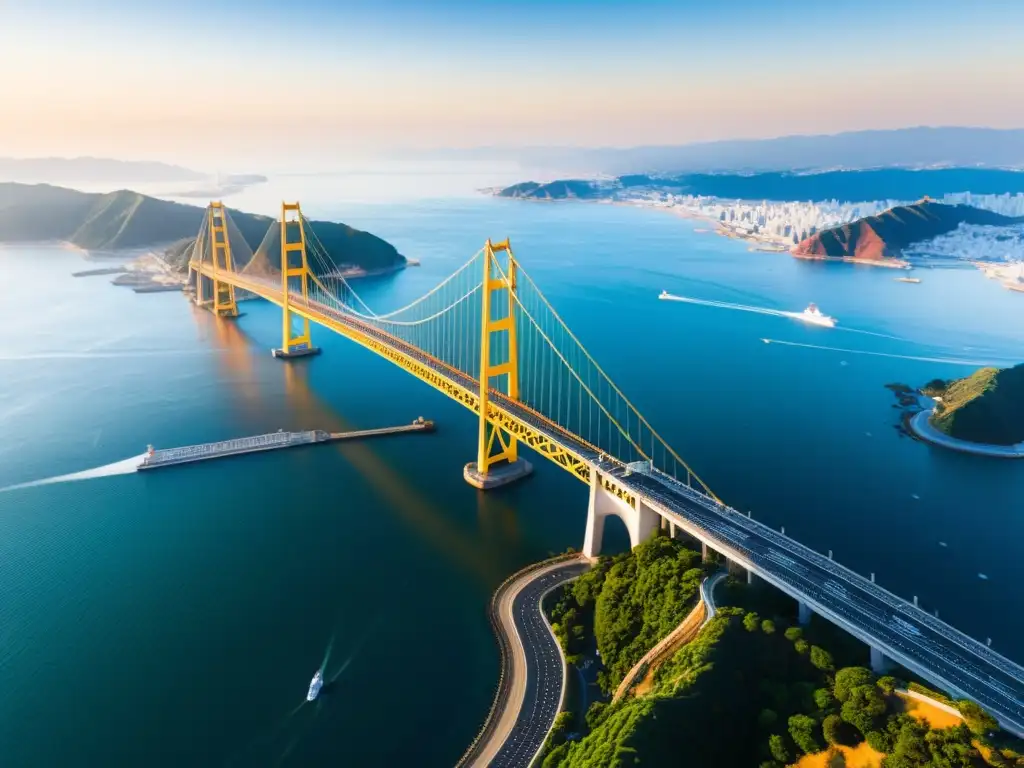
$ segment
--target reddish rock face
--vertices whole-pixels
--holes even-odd
[[[799,243],[792,251],[796,255],[836,258],[854,258],[868,260],[881,260],[892,256],[886,243],[869,223],[866,218],[855,222],[818,233]]]
[[[1002,226],[1022,222],[1024,218],[1016,219],[964,205],[948,205],[936,203],[927,198],[919,202],[904,206],[898,206],[878,214],[820,232],[802,241],[791,250],[794,255],[811,258],[854,259],[876,261],[899,257],[905,247],[954,230],[962,223]]]

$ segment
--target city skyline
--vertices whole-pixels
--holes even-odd
[[[995,0],[974,5],[910,0],[896,10],[874,0],[825,4],[796,0],[768,9],[744,0],[726,10],[690,2],[564,3],[552,8],[530,0],[506,6],[452,0],[427,7],[401,0],[365,4],[315,2],[284,8],[265,2],[226,2],[212,9],[192,0],[173,4],[99,2],[86,9],[62,0],[48,0],[32,6],[0,9],[0,64],[22,75],[0,82],[0,99],[9,107],[0,128],[0,144],[10,156],[89,155],[207,165],[216,160],[252,163],[288,157],[307,164],[325,152],[340,157],[413,150],[530,145],[624,147],[930,125],[1024,127],[1024,105],[1006,95],[1024,90],[1024,58],[1013,36],[1024,20],[1024,7]]]

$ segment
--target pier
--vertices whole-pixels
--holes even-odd
[[[147,470],[244,454],[289,448],[314,444],[415,432],[429,432],[434,430],[434,422],[420,417],[410,424],[398,426],[334,433],[321,430],[290,432],[283,431],[189,446],[155,450],[151,445],[138,470]]]

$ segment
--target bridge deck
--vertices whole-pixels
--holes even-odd
[[[591,466],[606,475],[719,552],[749,568],[759,576],[922,677],[962,697],[971,698],[990,711],[1008,729],[1024,737],[1024,669],[984,645],[826,557],[661,473],[628,472],[621,463],[603,457],[598,450],[521,403],[494,392],[491,396],[492,406],[558,446],[579,461],[584,472],[566,466],[581,479],[588,477]],[[454,388],[445,392],[478,413],[478,382],[381,329],[321,303],[293,294],[288,299],[294,311],[372,348],[380,344],[429,370]],[[219,278],[280,305],[283,297],[279,284],[239,275],[223,276]],[[212,276],[207,266],[202,273]]]

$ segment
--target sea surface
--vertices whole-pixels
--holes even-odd
[[[102,278],[71,278],[87,265],[80,254],[50,246],[0,249],[0,302],[6,326],[0,344],[0,488],[91,470],[90,478],[0,490],[0,765],[164,766],[451,766],[477,732],[495,689],[499,661],[484,609],[494,587],[520,566],[582,542],[588,490],[562,470],[538,459],[530,480],[484,495],[462,482],[462,466],[475,457],[476,423],[462,408],[371,353],[325,331],[314,331],[322,356],[284,365],[268,352],[279,343],[280,312],[261,302],[247,302],[239,321],[218,320],[174,293],[137,295]],[[893,396],[882,385],[965,375],[980,364],[1018,361],[1024,349],[1024,300],[970,269],[921,270],[922,284],[900,284],[891,270],[807,263],[699,231],[708,225],[654,210],[582,203],[532,204],[475,195],[473,178],[419,185],[359,202],[359,178],[280,177],[226,200],[231,206],[273,215],[282,198],[301,200],[308,217],[337,219],[381,235],[423,265],[356,285],[368,303],[383,312],[425,292],[469,258],[487,238],[510,238],[521,263],[613,379],[721,498],[903,594],[1015,659],[1024,662],[1024,598],[1019,543],[1024,535],[1024,464],[955,454],[899,437]],[[348,445],[313,447],[146,473],[126,472],[124,461],[146,450],[284,429],[372,427],[405,423],[420,415],[437,421],[438,432]],[[837,329],[812,328],[785,317],[659,300],[659,292],[796,312],[812,301],[841,321]],[[329,683],[319,701],[304,703],[308,681],[322,665]],[[626,547],[624,527],[609,524],[609,547]]]

